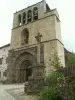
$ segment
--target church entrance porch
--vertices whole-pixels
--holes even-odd
[[[8,77],[8,83],[21,83],[28,82],[30,78],[34,76],[35,77],[34,71],[35,73],[34,67],[36,69],[37,64],[38,66],[38,61],[39,63],[37,56],[38,58],[38,48],[39,47],[35,46],[30,48],[19,50],[11,50],[9,51],[9,55],[8,60],[9,58],[8,67],[8,75],[7,73]],[[40,46],[40,63],[43,64],[44,64],[44,51],[43,48],[44,50],[44,46],[42,43]]]
[[[27,82],[30,76],[32,76],[33,71],[32,68],[32,67],[36,65],[36,58],[34,57],[35,56],[27,52],[23,52],[25,53],[22,53],[15,59],[14,64],[13,66],[15,67],[11,70],[13,70],[12,73],[12,83],[22,83]]]

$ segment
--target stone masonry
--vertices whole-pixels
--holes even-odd
[[[46,4],[45,0],[42,0],[42,1],[35,4],[15,13],[14,14],[13,24],[11,37],[11,41],[9,54],[8,61],[8,82],[11,83],[20,83],[25,82],[27,87],[26,88],[26,92],[29,93],[34,93],[33,88],[37,93],[37,87],[39,92],[39,90],[41,86],[41,89],[44,84],[44,79],[46,75],[50,74],[53,69],[53,67],[48,65],[49,60],[50,56],[50,55],[53,51],[53,48],[55,51],[53,52],[57,52],[57,53],[60,58],[61,63],[65,68],[64,50],[63,44],[61,39],[60,26],[60,22],[58,13],[56,9],[52,9],[52,11],[49,7],[48,4]]]

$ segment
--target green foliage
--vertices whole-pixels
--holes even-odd
[[[61,73],[55,72],[57,73],[53,73],[49,75],[48,74],[48,78],[54,78],[52,79],[62,78],[65,76]]]
[[[50,63],[50,65],[54,67],[55,70],[56,68],[56,70],[60,68],[61,67],[61,63],[59,58],[57,54],[55,54],[53,58],[54,59],[49,59]]]
[[[72,89],[75,94],[75,84],[72,84]]]
[[[68,67],[74,65],[75,65],[75,55],[73,54],[67,54],[66,63],[67,68]]]
[[[53,73],[51,74],[47,77],[48,89],[44,89],[40,94],[40,100],[62,100],[62,97],[60,93],[61,93],[58,87],[57,86],[57,79],[59,78],[63,78],[65,76],[61,73]]]
[[[48,74],[47,80],[48,86],[51,87],[56,87],[57,85],[57,79],[59,78],[63,79],[61,78],[64,78],[64,75],[61,73],[53,73],[49,75]]]
[[[67,88],[65,88],[63,93],[64,95],[67,99],[65,100],[75,100],[75,80],[74,82],[75,79],[72,77],[67,77],[66,79],[65,77],[66,87]]]
[[[41,92],[40,95],[40,100],[62,100],[62,98],[59,92],[56,88],[51,88],[53,87],[46,89]]]

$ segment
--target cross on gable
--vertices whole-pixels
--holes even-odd
[[[35,35],[35,37],[37,41],[37,42],[41,42],[41,40],[42,34],[41,36],[39,32],[38,32],[36,37]]]

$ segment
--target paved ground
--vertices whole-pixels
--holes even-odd
[[[8,85],[4,85],[0,84],[0,100],[25,100],[24,97],[24,84],[18,84]]]

